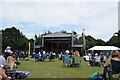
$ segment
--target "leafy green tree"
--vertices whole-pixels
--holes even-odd
[[[20,29],[17,29],[14,27],[10,28],[6,28],[5,30],[2,30],[2,42],[3,40],[2,44],[3,44],[2,48],[4,49],[8,46],[11,46],[13,50],[28,50],[28,45],[29,41],[28,40],[25,36],[26,35],[22,35],[24,34],[18,30]]]
[[[116,36],[112,36],[111,38],[107,43],[107,45],[112,46],[120,47],[120,37]]]
[[[106,42],[100,39],[98,39],[95,41],[95,45],[98,46],[105,46]]]
[[[91,37],[93,36],[87,35],[89,36],[85,36],[86,44],[86,49],[88,49],[94,46],[95,46],[96,42],[95,44],[95,38]],[[79,37],[79,44],[83,44],[83,37]]]
[[[35,42],[36,40],[35,44],[37,45],[41,45],[42,43],[42,35],[39,34],[38,37],[36,34],[35,37],[36,35]],[[48,32],[48,34],[49,34],[49,33]]]
[[[86,39],[86,49],[88,49],[94,46],[95,46],[96,43],[95,42],[96,39],[89,35],[85,37]]]
[[[114,33],[114,34],[106,44],[106,45],[119,47],[120,49],[120,29],[118,32]]]
[[[119,31],[115,33],[119,38],[120,36],[120,29]]]

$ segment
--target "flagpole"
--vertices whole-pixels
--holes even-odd
[[[86,54],[86,44],[85,33],[85,29],[83,29],[83,46],[84,54]]]

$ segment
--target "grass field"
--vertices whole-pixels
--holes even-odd
[[[81,66],[77,68],[63,67],[63,65],[62,61],[61,61],[57,59],[56,58],[55,62],[47,62],[47,59],[46,62],[35,62],[34,59],[30,59],[29,61],[25,61],[21,60],[20,62],[21,64],[19,65],[17,70],[20,71],[32,71],[32,73],[28,75],[27,79],[28,78],[87,78],[92,74],[96,72],[102,73],[103,69],[102,67],[94,67],[88,66],[88,62],[84,62],[86,61],[82,60]]]

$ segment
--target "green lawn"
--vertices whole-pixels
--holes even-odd
[[[102,67],[94,67],[88,66],[88,62],[86,62],[82,60],[81,66],[77,68],[63,67],[63,65],[62,61],[56,59],[55,62],[35,62],[34,59],[30,59],[29,61],[25,61],[21,60],[20,62],[21,64],[19,65],[17,70],[24,71],[32,71],[32,73],[28,75],[27,79],[28,78],[88,78],[90,74],[91,75],[93,73],[97,72],[102,73],[103,69]]]

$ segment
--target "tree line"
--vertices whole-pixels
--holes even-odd
[[[31,37],[31,39],[28,39],[25,35],[24,36],[22,32],[20,32],[20,30],[14,27],[10,27],[12,28],[7,28],[3,30],[2,31],[2,49],[4,50],[7,46],[11,46],[12,48],[12,50],[21,50],[25,51],[25,50],[27,51],[29,46],[28,45],[29,41],[31,44],[31,50],[33,50],[34,41]],[[116,32],[115,32],[111,38],[106,42],[104,40],[100,39],[96,39],[93,37],[89,35],[87,35],[85,36],[86,42],[86,49],[88,49],[94,46],[113,46],[120,47],[120,31]],[[42,34],[36,35],[35,34],[36,45],[41,45],[42,41],[42,36],[53,33],[49,31]],[[78,38],[77,43],[78,44],[83,44],[83,38],[82,36]],[[69,33],[66,31],[61,31],[61,32],[69,34],[73,34],[73,35],[77,36],[77,32],[73,31],[73,33]]]

